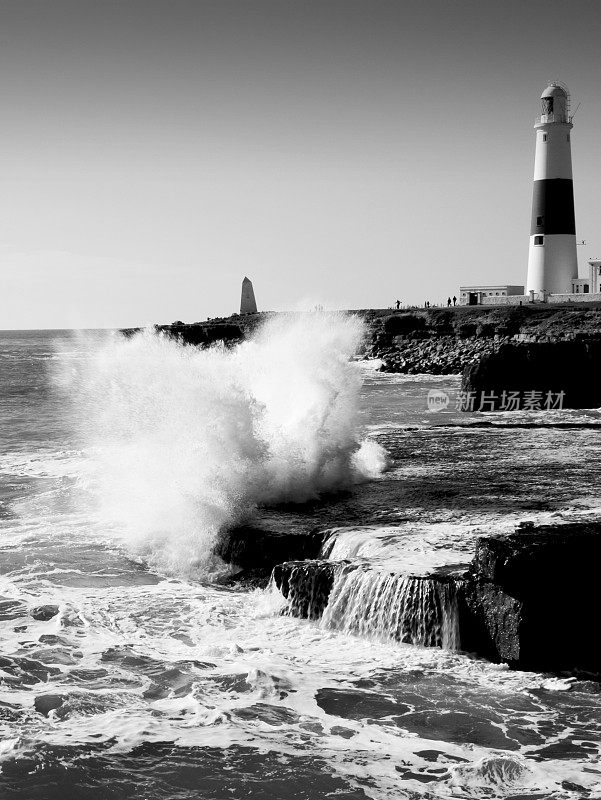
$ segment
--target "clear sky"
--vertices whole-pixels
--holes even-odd
[[[468,0],[0,0],[1,189],[0,194],[0,328],[122,326],[181,319],[188,322],[237,311],[242,277],[251,277],[261,310],[311,307],[319,302],[333,308],[387,307],[398,298],[403,302],[442,301],[466,282],[524,282],[527,262],[534,147],[533,123],[546,82],[557,79],[567,82],[578,110],[572,136],[577,229],[581,276],[588,258],[601,255],[601,49],[600,0]]]

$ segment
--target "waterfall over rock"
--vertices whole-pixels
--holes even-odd
[[[598,677],[601,673],[597,638],[589,633],[595,628],[598,605],[598,568],[601,540],[598,522],[524,527],[512,532],[478,538],[475,556],[467,570],[459,564],[436,568],[418,575],[399,569],[393,561],[387,561],[377,540],[362,539],[359,530],[342,540],[329,534],[321,547],[321,559],[280,563],[273,569],[272,582],[288,603],[283,613],[318,621],[319,627],[371,639],[470,652],[520,669],[557,671]],[[330,560],[334,554],[341,560]]]
[[[355,563],[315,560],[283,563],[274,569],[272,579],[288,602],[285,614],[319,620],[321,626],[351,634],[418,645],[455,650],[459,648],[459,633],[456,582],[443,576],[419,577],[390,573]]]
[[[418,577],[382,572],[371,569],[350,569],[343,567],[337,573],[321,622],[322,626],[342,631],[380,639],[389,639],[405,643],[456,650],[459,646],[457,603],[455,583],[442,580],[435,577]]]

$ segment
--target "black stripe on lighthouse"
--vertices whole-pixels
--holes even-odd
[[[540,234],[552,235],[557,234],[575,234],[575,219],[573,193],[573,183],[571,179],[546,179],[534,181],[531,226],[531,235]]]

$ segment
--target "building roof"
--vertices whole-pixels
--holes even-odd
[[[492,290],[513,289],[522,289],[525,287],[522,285],[506,284],[499,284],[497,285],[464,285],[460,286],[460,290],[488,291]]]
[[[542,92],[541,99],[545,98],[554,97],[560,97],[567,98],[569,94],[568,89],[561,86],[556,83],[552,83]]]

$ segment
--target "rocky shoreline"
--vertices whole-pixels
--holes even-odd
[[[579,309],[561,309],[534,306],[503,309],[482,307],[402,313],[378,319],[373,326],[369,355],[382,360],[381,371],[408,374],[462,374],[462,396],[477,399],[476,407],[488,411],[513,410],[534,407],[542,409],[563,408],[596,408],[601,406],[601,391],[597,381],[591,380],[601,361],[601,309],[594,307]],[[471,401],[462,405],[465,411],[474,410]]]
[[[381,359],[383,372],[411,374],[460,374],[467,368],[498,352],[507,345],[521,346],[563,342],[586,343],[601,341],[601,303],[589,303],[574,308],[538,304],[514,307],[474,306],[406,310],[378,309],[362,309],[346,312],[360,317],[365,321],[366,337],[360,356]],[[155,330],[190,345],[209,346],[214,343],[235,344],[251,333],[272,314],[264,313],[234,315],[189,324],[179,321],[166,325],[156,325]],[[138,332],[140,328],[129,328],[121,331],[128,336]]]
[[[554,526],[526,527],[504,536],[492,534],[479,539],[470,567],[458,574],[435,574],[427,576],[388,576],[399,584],[397,595],[408,608],[398,610],[396,618],[403,621],[391,638],[439,647],[449,640],[449,617],[457,629],[457,648],[514,667],[601,679],[601,664],[595,634],[599,606],[595,575],[601,551],[601,523],[576,523]],[[463,374],[463,391],[492,393],[554,390],[566,394],[565,407],[601,407],[601,394],[596,380],[589,379],[601,359],[601,304],[590,304],[576,309],[547,307],[484,307],[401,311],[369,310],[351,312],[364,318],[367,333],[361,357],[382,359],[381,371],[411,374]],[[233,568],[226,581],[264,587],[270,577],[288,601],[287,613],[316,620],[325,614],[340,568],[362,579],[371,566],[331,562],[321,555],[323,535],[315,531],[305,534],[288,534],[245,527],[223,535],[214,552]],[[184,325],[157,326],[158,331],[191,345],[231,344],[241,340],[265,319],[264,313]],[[429,626],[433,631],[423,638]]]
[[[507,337],[492,339],[469,338],[465,339],[448,336],[435,337],[427,339],[399,336],[394,338],[391,348],[382,349],[376,347],[372,352],[374,357],[382,359],[382,371],[391,373],[444,375],[461,373],[467,367],[478,362],[484,357],[492,354],[503,344],[512,341]]]
[[[508,534],[492,534],[478,538],[472,562],[464,569],[438,570],[427,576],[387,575],[387,580],[407,583],[408,591],[395,593],[397,607],[386,609],[393,626],[385,634],[393,640],[429,646],[444,646],[444,636],[440,631],[445,615],[452,615],[456,633],[455,648],[516,669],[536,670],[597,680],[601,679],[601,657],[595,634],[599,607],[596,572],[601,553],[601,522],[535,526],[529,523]],[[232,567],[231,582],[266,586],[269,576],[287,601],[286,614],[316,620],[325,614],[337,578],[355,571],[360,578],[366,571],[382,575],[382,566],[328,559],[321,553],[322,533],[288,534],[246,528],[224,533],[215,551]],[[369,615],[368,605],[353,613]],[[416,640],[415,631],[421,631],[421,638]]]
[[[403,311],[368,319],[370,340],[367,346],[368,356],[382,359],[382,371],[409,374],[460,374],[468,367],[493,354],[508,344],[519,346],[543,344],[601,341],[601,306],[593,305],[576,309],[557,308],[552,306],[496,307],[467,307],[418,311]]]

